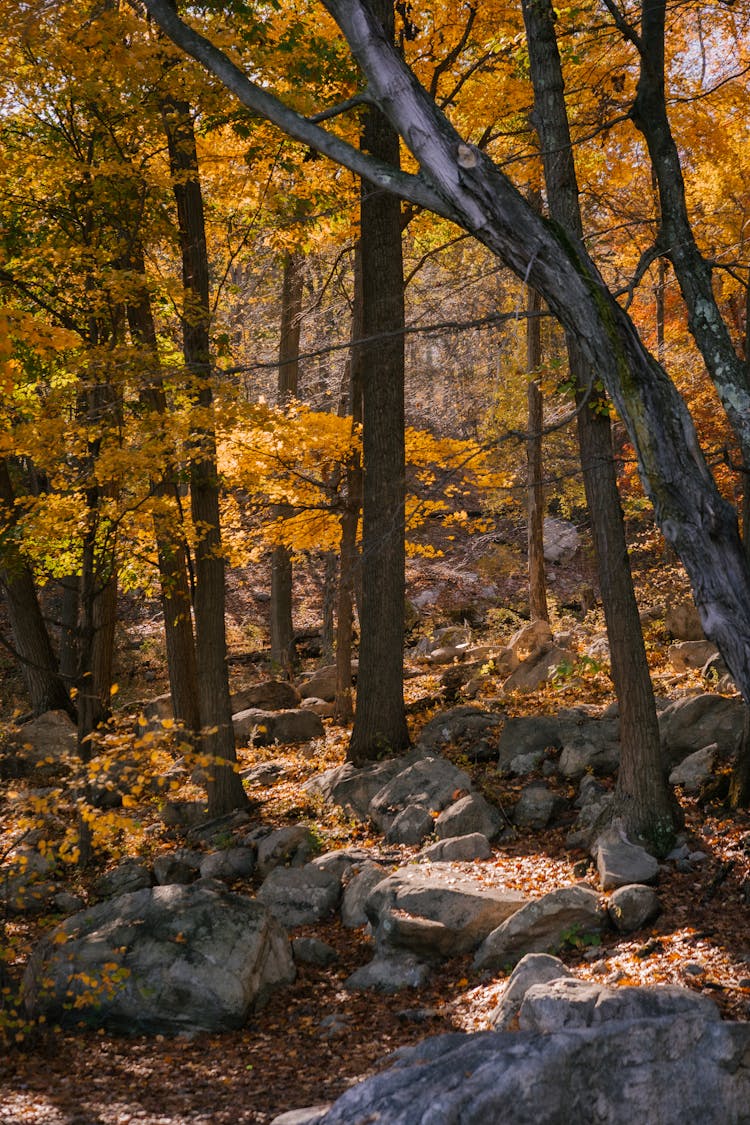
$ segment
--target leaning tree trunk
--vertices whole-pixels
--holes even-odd
[[[542,460],[543,400],[538,374],[542,359],[541,346],[541,324],[539,316],[542,304],[539,294],[529,288],[527,304],[528,315],[526,332],[527,354],[526,368],[528,377],[527,396],[528,405],[526,450],[527,466],[527,527],[530,619],[549,621],[544,560],[544,498]]]
[[[625,532],[614,467],[607,399],[595,389],[595,376],[573,335],[567,334],[570,373],[577,387],[578,433],[587,503],[591,520],[610,650],[612,674],[619,706],[621,757],[615,794],[608,814],[621,819],[629,833],[644,837],[657,851],[668,852],[678,814],[662,766],[658,721],[629,562]],[[568,233],[580,239],[583,233],[561,66],[554,27],[555,18],[550,0],[524,0],[523,7],[535,100],[533,120],[541,141],[550,216]]]
[[[58,670],[58,664],[39,603],[32,572],[15,547],[11,531],[17,520],[14,491],[6,460],[0,457],[0,508],[7,533],[0,538],[0,586],[5,596],[17,660],[27,688],[32,711],[36,716],[50,710],[61,709],[75,717],[75,711],[66,685]]]
[[[184,300],[181,316],[185,362],[190,377],[194,403],[199,408],[200,422],[193,436],[190,465],[191,508],[194,527],[199,530],[195,550],[196,583],[194,608],[195,614],[202,752],[210,762],[207,788],[209,815],[219,816],[248,805],[248,799],[236,769],[236,755],[229,687],[225,625],[225,565],[221,540],[219,504],[220,491],[214,431],[209,421],[213,400],[211,382],[209,324],[210,320],[209,279],[204,213],[196,146],[190,106],[177,100],[165,102],[163,112],[178,219],[183,278]]]
[[[386,753],[397,753],[410,744],[403,695],[403,667],[405,568],[404,293],[400,200],[363,182],[361,205],[361,241],[363,309],[363,454],[362,593],[357,703],[348,757],[357,764]],[[366,111],[362,148],[396,167],[399,161],[399,136],[379,111],[373,107]],[[387,36],[392,38],[394,22],[393,0],[376,0],[372,7]]]

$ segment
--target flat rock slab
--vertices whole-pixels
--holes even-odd
[[[188,886],[175,884],[139,890],[75,913],[52,931],[34,950],[23,979],[23,999],[26,1015],[69,1026],[83,1024],[125,1034],[175,1034],[185,1031],[224,1031],[241,1027],[253,1009],[261,1005],[276,987],[293,981],[295,973],[288,937],[260,902],[225,890],[220,884],[195,883]]]
[[[484,1125],[497,1121],[507,1125],[632,1125],[636,1120],[661,1125],[679,1125],[700,1121],[701,1125],[744,1125],[750,1093],[750,1024],[711,1022],[692,1016],[671,1016],[666,1018],[608,1022],[601,1026],[550,1034],[498,1032],[447,1035],[424,1040],[415,1047],[400,1052],[397,1064],[346,1092],[319,1120],[320,1125],[345,1125],[376,1121],[381,1125]]]
[[[610,1021],[637,1020],[675,1017],[684,1015],[710,1022],[720,1020],[718,1008],[712,1000],[688,989],[673,986],[613,988],[573,978],[560,978],[545,982],[536,983],[526,991],[519,1013],[520,1030],[548,1034],[570,1028],[591,1027]]]
[[[524,906],[489,934],[478,950],[473,965],[479,969],[505,969],[516,964],[525,954],[533,952],[546,953],[556,952],[570,942],[579,942],[597,938],[606,920],[606,911],[594,889],[581,885],[577,885],[552,892]]]
[[[381,882],[372,890],[365,904],[365,910],[380,939],[393,946],[409,949],[421,956],[432,958],[457,956],[475,949],[487,935],[529,901],[519,891],[488,887],[478,881],[455,877],[450,868],[426,874],[424,869],[405,867]]]

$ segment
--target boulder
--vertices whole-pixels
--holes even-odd
[[[295,979],[289,939],[260,902],[227,891],[219,884],[198,883],[147,888],[106,901],[69,917],[35,948],[23,978],[23,999],[26,1015],[69,1026],[81,1023],[125,1034],[173,1034],[197,1031],[217,1032],[242,1027],[252,1010],[262,1004],[274,989]]]
[[[155,858],[153,864],[153,872],[155,881],[158,885],[179,884],[189,884],[196,878],[197,868],[175,854],[162,854]]]
[[[370,962],[358,969],[345,980],[344,987],[351,991],[355,991],[372,989],[387,994],[392,994],[407,988],[417,989],[426,986],[430,975],[430,967],[411,953],[397,950],[380,950]]]
[[[516,964],[527,952],[556,952],[566,945],[597,940],[606,920],[606,911],[599,901],[599,895],[591,888],[580,884],[551,892],[524,906],[489,934],[477,951],[474,961],[475,969],[503,969]]]
[[[538,756],[539,764],[543,760],[545,752],[550,749],[559,750],[562,746],[559,721],[549,716],[528,716],[508,719],[504,724],[498,745],[498,767],[501,773],[512,772],[509,765],[517,759],[533,754]]]
[[[344,887],[340,911],[342,924],[347,928],[358,928],[369,923],[365,908],[366,902],[371,892],[388,875],[383,865],[367,860],[349,870],[344,879]]]
[[[11,741],[23,747],[30,747],[33,758],[50,758],[60,759],[69,754],[77,754],[77,728],[67,713],[61,710],[46,712],[21,726]]]
[[[334,948],[325,942],[312,937],[300,937],[292,939],[292,951],[295,962],[313,965],[321,967],[326,967],[338,961],[338,954]]]
[[[621,825],[616,824],[598,836],[592,848],[592,855],[596,863],[602,888],[608,890],[634,883],[645,884],[651,883],[657,878],[659,871],[658,861],[642,847],[633,843],[627,838]]]
[[[507,647],[516,655],[519,660],[532,654],[538,653],[552,645],[553,638],[549,623],[538,619],[520,627],[509,641]]]
[[[525,995],[532,986],[572,976],[564,963],[554,956],[542,953],[530,953],[521,958],[510,974],[499,1003],[490,1016],[490,1025],[495,1030],[504,1030],[510,1028],[516,1021]]]
[[[661,911],[661,903],[655,891],[650,887],[638,884],[620,886],[611,896],[607,905],[609,917],[616,929],[622,933],[630,933],[647,925],[655,919]]]
[[[419,854],[419,858],[432,862],[439,862],[470,861],[476,859],[486,859],[491,856],[492,850],[489,840],[484,834],[474,832],[466,835],[441,839],[423,849]]]
[[[712,775],[719,749],[718,744],[714,743],[691,754],[676,766],[669,775],[669,783],[674,786],[679,786],[687,793],[698,793]]]
[[[257,865],[260,875],[266,877],[274,868],[284,865],[295,867],[301,867],[311,859],[316,846],[316,841],[309,828],[303,825],[292,825],[271,832],[259,841],[257,856]]]
[[[298,685],[298,689],[302,698],[316,698],[330,703],[335,700],[337,676],[336,665],[331,665],[319,669],[302,678]],[[352,682],[356,681],[357,663],[355,660],[352,664]]]
[[[315,776],[303,785],[304,791],[322,796],[326,800],[341,807],[346,813],[360,820],[367,820],[371,801],[387,782],[422,755],[412,754],[375,763],[369,766],[359,768],[348,762]]]
[[[93,885],[94,893],[101,898],[107,898],[119,896],[151,886],[152,880],[151,873],[146,865],[134,859],[128,859],[96,879]]]
[[[566,799],[552,790],[544,782],[535,782],[524,787],[516,804],[513,813],[513,819],[516,826],[534,829],[542,829],[548,826],[567,806]]]
[[[250,709],[238,713],[233,716],[233,726],[236,740],[241,744],[250,744],[256,746],[304,742],[324,736],[324,729],[321,718],[309,709],[299,708],[290,710],[274,711]]]
[[[341,882],[336,876],[307,863],[304,867],[291,868],[277,867],[270,872],[258,891],[258,899],[265,904],[270,912],[284,927],[288,928],[315,923],[330,916],[338,906],[341,894]]]
[[[496,713],[485,711],[470,705],[463,705],[441,713],[427,723],[421,732],[418,745],[424,750],[431,753],[440,753],[447,744],[460,743],[468,755],[472,757],[471,745],[486,740],[493,741],[503,723],[503,717]]]
[[[713,1000],[688,989],[672,986],[613,988],[572,978],[559,978],[548,982],[536,984],[527,990],[519,1012],[519,1026],[522,1031],[534,1032],[546,1035],[570,1028],[592,1027],[610,1022],[635,1021],[684,1016],[714,1023],[720,1019],[720,1014]]]
[[[469,793],[443,810],[434,822],[435,833],[439,840],[478,833],[490,840],[496,836],[502,825],[502,818],[497,808],[491,805],[481,794]]]
[[[677,640],[692,641],[703,641],[705,638],[698,610],[692,602],[686,602],[673,605],[667,608],[665,616],[665,627],[668,633]]]
[[[347,877],[352,868],[359,869],[371,859],[371,853],[366,849],[353,847],[355,848],[339,849],[324,853],[311,860],[312,865],[331,874],[341,881]]]
[[[570,664],[573,658],[570,651],[555,646],[535,652],[524,660],[518,667],[503,683],[503,692],[520,691],[535,691],[550,679],[553,674],[560,665]]]
[[[231,694],[232,715],[251,709],[258,709],[268,711],[294,709],[299,706],[301,699],[299,691],[289,681],[277,680],[268,680]]]
[[[212,878],[228,881],[249,877],[256,868],[257,848],[246,846],[236,846],[206,854],[200,865],[200,877],[205,878]]]
[[[366,913],[382,943],[408,949],[426,959],[457,956],[475,949],[488,934],[528,902],[527,898],[516,891],[489,887],[471,878],[456,878],[449,868],[428,872],[418,868],[406,867],[399,870],[375,886],[365,903]]]
[[[433,832],[434,822],[432,815],[424,806],[416,804],[409,804],[394,817],[387,829],[385,836],[385,842],[392,844],[418,845]]]
[[[673,643],[668,649],[668,658],[674,670],[680,672],[703,669],[707,662],[718,656],[718,650],[712,642],[705,640],[690,640]]]
[[[558,764],[558,772],[567,780],[575,780],[588,773],[599,775],[613,775],[619,767],[620,752],[619,743],[593,741],[587,737],[579,737],[564,743]]]
[[[11,914],[38,914],[51,909],[57,888],[50,878],[54,868],[54,862],[52,858],[30,849],[20,848],[0,867],[0,904]]]
[[[744,1062],[750,1049],[750,1024],[708,1021],[687,1014],[653,1019],[611,1021],[596,1027],[573,1029],[550,1035],[500,1032],[472,1034],[454,1033],[424,1040],[400,1051],[395,1064],[345,1092],[323,1116],[317,1118],[318,1125],[351,1125],[355,1122],[378,1121],[385,1125],[408,1125],[428,1121],[433,1125],[485,1125],[496,1121],[508,1125],[590,1125],[632,1125],[635,1121],[672,1125],[701,1121],[701,1125],[740,1125],[747,1120],[750,1074]]]
[[[658,718],[665,760],[670,769],[694,752],[715,743],[721,756],[729,758],[735,754],[742,738],[744,715],[744,705],[741,699],[705,693],[700,695],[676,700],[660,711]]]
[[[580,545],[580,536],[574,524],[569,521],[547,517],[543,520],[543,551],[545,561],[556,565],[572,561]]]
[[[606,789],[590,775],[584,775],[579,786],[579,794],[575,802],[579,809],[579,814],[565,840],[566,847],[588,849],[596,829],[597,822],[604,812],[607,806],[612,800],[612,793]]]
[[[471,781],[467,774],[444,758],[429,758],[416,761],[387,782],[374,796],[369,807],[369,815],[381,831],[388,831],[396,815],[408,805],[418,805],[428,812],[438,812],[471,789]]]

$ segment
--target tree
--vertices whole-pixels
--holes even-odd
[[[463,139],[391,44],[365,0],[326,0],[324,7],[336,21],[368,82],[360,97],[379,106],[411,152],[419,172],[408,172],[357,150],[332,131],[294,112],[262,87],[249,80],[240,67],[171,12],[164,0],[145,0],[147,9],[175,42],[220,78],[244,103],[288,133],[387,190],[449,218],[494,252],[515,274],[540,292],[551,310],[578,343],[587,362],[596,367],[637,452],[641,477],[661,530],[685,565],[706,634],[716,642],[746,700],[750,699],[750,572],[742,549],[734,510],[720,495],[700,449],[692,420],[674,384],[644,345],[630,317],[614,297],[582,243],[538,215],[486,153]],[[745,403],[743,386],[722,368],[724,400]]]

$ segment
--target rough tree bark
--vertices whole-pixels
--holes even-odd
[[[363,371],[363,448],[362,589],[357,704],[348,757],[357,764],[386,753],[397,753],[409,744],[403,695],[403,662],[405,574],[404,313],[401,206],[398,198],[363,181],[361,203],[362,315],[364,343],[361,348]],[[399,135],[376,107],[366,110],[361,148],[397,168],[399,161]],[[376,0],[371,7],[389,41],[394,35],[394,0]]]
[[[15,495],[6,459],[0,457],[0,512],[3,528],[0,534],[0,586],[5,596],[17,660],[27,688],[31,709],[35,715],[58,709],[64,710],[75,719],[75,713],[66,684],[58,669],[58,664],[39,603],[32,572],[14,544],[12,529],[16,522]]]
[[[526,452],[527,464],[527,526],[530,619],[549,621],[544,556],[544,499],[542,455],[543,401],[538,374],[542,359],[541,342],[541,324],[539,316],[542,306],[541,298],[535,290],[529,288],[527,298],[527,309],[528,315],[526,333],[527,354],[526,369],[528,377],[527,398],[528,403]]]
[[[614,468],[608,402],[595,386],[595,375],[574,337],[568,333],[569,368],[577,388],[578,436],[586,497],[590,515],[609,642],[612,675],[619,705],[621,756],[615,795],[607,814],[621,819],[629,833],[642,837],[663,854],[670,848],[674,828],[679,818],[662,766],[659,726],[629,562],[625,530]],[[561,65],[554,25],[555,17],[550,0],[522,0],[535,101],[532,121],[540,138],[550,215],[568,233],[582,240],[583,232]]]
[[[219,483],[214,429],[209,421],[213,402],[211,382],[209,325],[210,321],[209,279],[204,213],[194,129],[189,104],[174,99],[164,104],[163,113],[177,213],[182,263],[184,300],[181,314],[184,356],[194,402],[200,411],[200,424],[195,431],[190,463],[191,512],[198,536],[195,548],[195,616],[202,753],[210,760],[207,788],[209,815],[219,816],[248,805],[248,799],[235,767],[236,756],[228,677],[225,625],[225,563],[222,549],[219,507]]]
[[[278,403],[283,409],[298,392],[302,297],[303,286],[302,257],[300,253],[286,253],[284,263],[282,288],[278,380]],[[271,583],[270,626],[271,658],[285,676],[290,676],[294,663],[293,600],[292,596],[293,578],[290,550],[282,544],[273,549],[271,557]],[[282,518],[286,509],[280,505],[273,509],[274,518]]]

